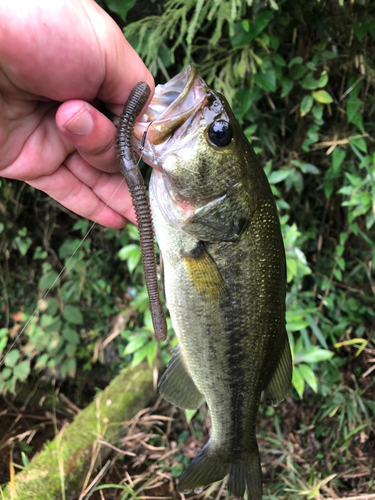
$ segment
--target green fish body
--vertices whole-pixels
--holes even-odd
[[[239,499],[243,497],[247,488],[249,500],[260,500],[262,496],[262,480],[260,460],[256,438],[256,419],[262,390],[274,405],[284,399],[290,388],[292,368],[291,356],[285,326],[285,255],[276,206],[266,176],[224,97],[210,89],[192,68],[188,67],[185,71],[163,86],[158,87],[150,107],[135,130],[135,146],[139,147],[145,129],[148,135],[143,156],[154,167],[150,187],[150,200],[156,234],[163,259],[163,279],[166,302],[178,340],[178,345],[159,384],[160,391],[167,400],[180,408],[196,409],[206,400],[211,415],[212,431],[208,442],[183,473],[178,486],[180,493],[197,490],[228,475],[228,490]]]

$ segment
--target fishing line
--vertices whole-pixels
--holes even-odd
[[[111,201],[121,186],[125,181],[123,177],[118,186],[113,193],[108,201],[100,212],[97,217],[80,242],[62,269],[40,301],[45,300],[49,294],[56,283],[64,272],[68,267],[71,261],[86,239],[96,224],[100,217]],[[33,312],[20,331],[17,335],[10,347],[6,351],[2,360],[0,360],[0,367],[4,364],[7,356],[16,344],[19,338],[25,330],[34,316],[39,312],[40,306],[38,305]],[[142,146],[140,149],[141,154],[138,161],[138,165],[142,158],[142,154],[144,147],[144,143],[146,139],[145,135],[143,140],[142,138]]]

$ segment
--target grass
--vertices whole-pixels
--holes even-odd
[[[298,500],[302,499],[331,500],[339,498],[354,500],[375,500],[375,418],[372,404],[375,397],[375,385],[369,374],[365,376],[373,362],[373,347],[370,343],[358,357],[353,356],[349,371],[341,371],[342,383],[333,387],[331,392],[325,396],[308,394],[308,399],[300,401],[293,393],[278,408],[262,405],[258,417],[258,439],[262,463],[264,483],[264,500]],[[90,468],[80,494],[75,500],[118,500],[185,499],[175,491],[179,475],[209,438],[210,420],[205,405],[189,421],[184,412],[172,407],[160,397],[153,407],[144,409],[128,423],[126,435],[115,446],[100,438],[95,442],[97,456],[104,447],[111,447],[111,454],[98,472]],[[49,429],[58,431],[72,412],[71,407],[79,411],[76,404],[65,397],[66,411],[57,408],[56,412],[29,407],[17,408],[17,403],[6,399],[0,411],[8,430],[1,438],[0,463],[7,463],[9,472],[7,480],[11,479],[14,468],[19,469],[25,456],[29,459],[37,452],[45,439],[52,437],[45,432]],[[225,479],[208,487],[200,495],[188,495],[188,499],[214,500],[229,499]],[[355,350],[354,345],[347,348]]]

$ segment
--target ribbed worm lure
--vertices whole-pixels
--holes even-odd
[[[132,145],[132,137],[136,118],[146,103],[150,93],[150,89],[146,82],[138,82],[131,92],[125,104],[121,115],[116,137],[116,149],[121,171],[129,188],[137,218],[142,260],[146,285],[150,302],[150,307],[155,334],[159,340],[165,340],[167,335],[167,325],[160,298],[157,278],[156,263],[152,218],[143,178],[136,162]]]

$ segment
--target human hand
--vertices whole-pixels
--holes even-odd
[[[95,108],[102,101],[112,113],[119,114],[131,90],[138,81],[146,81],[153,91],[154,87],[153,78],[112,19],[92,0],[13,0],[0,4],[0,176],[26,181],[32,186],[45,192],[64,206],[78,214],[113,228],[123,227],[127,220],[136,221],[128,189],[124,181],[113,197],[112,196],[122,181],[115,152],[115,125]]]

